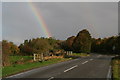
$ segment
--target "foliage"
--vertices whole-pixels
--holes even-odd
[[[115,51],[115,52],[120,54],[120,37],[119,35],[116,39],[115,44],[115,48],[116,46]]]
[[[23,55],[33,55],[33,53],[41,53],[39,54],[44,53],[44,55],[46,55],[50,52],[49,51],[53,50],[52,51],[56,49],[59,49],[59,45],[58,44],[59,42],[60,41],[52,38],[37,38],[35,39],[30,40],[32,39],[29,40],[25,40],[24,43],[19,46],[20,50]]]
[[[62,45],[61,45],[64,50],[68,51],[72,51],[73,50],[72,45],[74,41],[75,37],[76,36],[73,36],[69,37],[66,41],[62,42]]]
[[[3,66],[8,66],[9,64],[10,66],[9,55],[17,55],[19,53],[19,49],[16,45],[11,42],[9,42],[5,40],[3,40],[2,43],[2,62]]]
[[[92,51],[91,50],[91,36],[89,32],[85,29],[81,31],[80,31],[77,36],[74,40],[73,45],[72,45],[74,53],[75,52],[79,52],[77,53],[81,52],[85,52],[84,53]]]
[[[102,38],[96,39],[93,38],[92,41],[92,52],[98,52],[105,53],[103,52],[111,53],[115,53],[119,54],[120,50],[120,36],[114,36],[106,38],[100,39]]]

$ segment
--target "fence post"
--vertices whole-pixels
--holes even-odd
[[[34,61],[36,61],[36,54],[32,54],[34,55]]]
[[[43,57],[43,53],[41,53],[41,61],[44,61]]]

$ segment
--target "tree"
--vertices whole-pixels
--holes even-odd
[[[120,54],[120,36],[117,36],[115,44],[115,52],[119,54]]]
[[[9,44],[8,43],[6,40],[3,40],[2,43],[2,64],[3,66],[7,66],[10,65],[9,56],[10,54],[8,53],[11,53]]]
[[[16,46],[13,42],[9,42],[11,53],[11,55],[17,55],[18,54],[20,50],[19,50],[18,46]]]
[[[21,51],[20,52],[24,55],[33,55],[35,53],[44,53],[44,54],[50,50],[51,49],[51,45],[50,44],[46,38],[38,38],[30,40],[25,40],[24,43],[19,46],[19,47]]]
[[[115,53],[113,54],[118,53],[120,52],[120,40],[119,36],[113,36],[111,37],[100,39],[101,38],[97,39],[94,39],[92,42],[92,52],[106,53],[110,53],[108,54],[113,53]]]
[[[36,39],[36,43],[35,41],[33,48],[34,46],[34,51],[37,53],[43,53],[48,52],[51,47],[50,46],[48,42],[46,41],[48,40],[42,39]]]
[[[3,40],[2,43],[2,62],[3,66],[7,66],[10,65],[10,61],[9,57],[10,55],[14,55],[19,53],[19,48],[14,44],[12,43],[14,42],[8,42],[7,40]]]
[[[87,32],[89,31],[85,29],[81,31],[80,31],[77,36],[74,40],[72,47],[73,47],[73,51],[76,52],[86,52],[84,53],[89,52],[91,51],[91,36],[89,32]]]
[[[68,38],[67,39],[65,43],[66,47],[67,52],[68,51],[72,51],[73,50],[72,45],[74,41],[75,37],[76,36],[72,36]]]

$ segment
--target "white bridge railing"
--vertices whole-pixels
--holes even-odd
[[[66,55],[72,55],[74,53],[71,51],[66,51],[66,53],[65,51]]]
[[[34,61],[44,61],[43,53],[39,54],[33,54],[34,56]]]

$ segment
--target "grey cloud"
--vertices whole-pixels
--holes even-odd
[[[93,2],[89,3],[87,2],[83,3],[79,2],[78,3],[74,2],[70,3],[65,3],[57,2],[59,3],[45,2],[47,3],[41,2],[37,2],[39,3],[33,3],[36,7],[37,9],[42,15],[50,31],[55,38],[64,40],[65,39],[70,36],[75,35],[81,30],[85,28],[86,28],[89,30],[93,37],[97,37],[95,38],[102,37],[100,38],[111,36],[113,35],[117,35],[118,27],[118,7],[117,3],[97,3]],[[40,26],[37,21],[32,12],[28,4],[29,3],[22,2],[24,3],[4,3],[3,6],[3,14],[4,12],[3,19],[3,35],[4,39],[15,41],[16,43],[21,42],[25,39],[31,39],[29,38],[44,36],[43,32],[41,30]],[[17,40],[18,42],[16,42]]]

